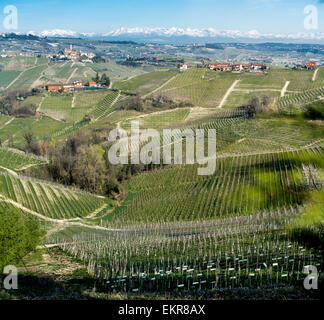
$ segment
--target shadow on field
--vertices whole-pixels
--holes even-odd
[[[34,275],[28,275],[20,274],[18,280],[18,290],[0,290],[0,299],[8,299],[37,300],[97,300],[97,298],[89,296],[91,292],[95,291],[99,293],[94,279],[82,279],[76,278],[68,280],[57,280],[50,276]]]

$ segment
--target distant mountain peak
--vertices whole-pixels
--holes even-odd
[[[285,34],[269,33],[262,33],[257,30],[242,31],[240,30],[218,30],[214,28],[206,28],[202,29],[196,28],[184,28],[172,27],[168,28],[160,27],[130,27],[132,28],[121,27],[121,28],[102,33],[82,33],[71,30],[59,29],[46,30],[39,32],[30,31],[29,34],[41,37],[59,37],[74,38],[78,37],[85,38],[116,38],[144,40],[174,39],[185,38],[200,39],[209,40],[207,39],[215,40],[219,39],[231,41],[249,40],[254,41],[282,41],[286,42],[303,41],[305,42],[324,41],[324,33],[305,32]]]

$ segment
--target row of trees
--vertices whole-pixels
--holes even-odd
[[[98,71],[94,79],[93,77],[93,81],[95,81],[95,82],[104,86],[105,86],[109,87],[110,85],[110,78],[105,74],[107,73],[103,73],[100,78]]]

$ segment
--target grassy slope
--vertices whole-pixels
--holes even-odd
[[[21,72],[13,71],[4,71],[0,72],[0,87],[4,87],[5,88],[16,78],[17,78],[20,73]]]
[[[114,83],[114,87],[120,90],[130,91],[139,93],[142,95],[146,94],[152,91],[157,88],[173,76],[174,76],[174,72],[162,71],[156,71],[158,72],[153,72],[146,74],[138,76],[129,80],[123,81],[119,81]]]
[[[163,95],[177,101],[185,101],[201,107],[217,107],[227,91],[236,79],[239,79],[239,75],[231,73],[219,73],[204,69],[190,69],[180,74],[155,94],[156,95]]]

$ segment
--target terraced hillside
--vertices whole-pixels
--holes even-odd
[[[177,294],[206,292],[238,288],[275,288],[298,285],[299,280],[302,276],[302,266],[311,262],[319,268],[322,260],[320,252],[308,248],[279,232],[273,232],[299,213],[291,209],[286,211],[274,211],[262,213],[258,215],[208,222],[173,224],[155,226],[135,227],[125,232],[109,232],[99,231],[95,232],[80,228],[70,228],[49,237],[48,241],[58,245],[68,253],[81,259],[86,263],[88,272],[95,276],[113,292],[117,291],[133,293],[162,292],[172,292]]]
[[[7,168],[12,170],[19,171],[25,168],[43,164],[45,162],[44,161],[35,157],[28,156],[21,153],[14,152],[8,149],[2,148],[0,146],[0,167]]]
[[[301,168],[296,168],[288,156],[302,156],[309,153],[324,154],[321,147],[291,152],[279,152],[250,155],[242,155],[217,159],[217,165],[215,174],[211,176],[198,176],[197,171],[198,165],[186,165],[165,169],[160,169],[150,173],[140,175],[132,179],[127,185],[129,195],[124,204],[107,217],[106,224],[120,226],[144,223],[174,221],[197,221],[209,219],[222,218],[234,215],[244,215],[280,207],[296,206],[301,202],[297,195],[300,182]],[[268,191],[258,186],[259,181],[266,174],[272,174],[268,185]],[[284,190],[288,187],[296,191],[285,195]],[[246,194],[254,194],[250,199],[246,198]]]
[[[324,155],[323,138],[323,120],[309,121],[285,114],[292,108],[301,109],[308,102],[321,99],[323,82],[323,69],[319,69],[315,80],[313,71],[296,71],[285,69],[271,69],[267,74],[216,72],[202,68],[193,68],[183,72],[157,72],[141,74],[144,70],[135,69],[128,74],[129,68],[111,62],[84,66],[67,62],[48,66],[36,81],[75,79],[91,68],[91,73],[115,72],[113,89],[65,94],[43,94],[25,99],[24,104],[33,103],[38,105],[39,116],[31,118],[17,118],[0,115],[0,137],[2,145],[23,148],[26,144],[24,133],[32,131],[35,141],[50,141],[50,146],[66,147],[67,138],[84,130],[93,129],[101,148],[95,149],[105,155],[106,139],[99,135],[109,128],[117,127],[129,131],[131,120],[139,120],[141,129],[153,128],[162,133],[165,128],[175,129],[173,142],[169,131],[166,141],[162,136],[158,148],[173,146],[184,137],[183,129],[193,130],[188,138],[196,138],[195,128],[205,131],[204,145],[206,150],[208,129],[216,129],[216,154],[210,156],[209,160],[215,160],[216,171],[210,176],[198,176],[199,164],[119,166],[102,164],[101,168],[108,172],[101,192],[110,192],[111,198],[106,198],[57,184],[18,175],[23,169],[44,164],[43,160],[0,147],[0,207],[12,207],[24,214],[36,216],[47,224],[48,232],[45,242],[82,261],[91,275],[95,276],[106,291],[136,293],[206,293],[237,288],[289,288],[300,285],[305,265],[323,266],[323,255],[317,247],[301,242],[288,227],[304,210],[311,191],[322,186],[317,166]],[[165,96],[176,102],[185,101],[193,104],[182,108],[173,106],[144,109],[140,112],[128,109],[122,104],[129,99],[127,92],[139,92],[142,98]],[[245,106],[253,96],[260,94],[273,95],[279,109],[274,112],[254,113]],[[75,142],[75,155],[82,148],[92,147],[92,137],[85,142],[81,139]],[[94,161],[94,168],[102,158],[89,159],[88,153],[83,153],[82,162]],[[182,141],[183,160],[188,145]],[[23,66],[28,70],[42,66],[34,65]],[[71,168],[77,162],[73,154]],[[139,147],[129,141],[131,149]],[[314,160],[312,164],[306,163],[308,158]]]
[[[220,103],[222,99],[235,80],[239,79],[240,75],[229,73],[219,73],[204,69],[198,69],[194,68],[183,72],[175,77],[162,88],[154,93],[155,96],[161,95],[166,96],[175,101],[185,101],[201,107],[217,107]]]
[[[105,117],[110,114],[113,110],[112,109],[116,102],[117,102],[120,95],[120,92],[116,91],[111,91],[100,101],[99,101],[94,109],[89,113],[96,121]]]
[[[120,90],[123,90],[141,94],[142,95],[148,94],[154,90],[157,89],[165,83],[171,78],[175,76],[175,72],[161,71],[156,71],[158,72],[153,72],[138,76],[128,80],[115,82],[114,87]]]
[[[0,77],[0,87],[11,89],[26,89],[26,90],[51,83],[70,83],[76,80],[87,81],[95,77],[97,72],[98,72],[100,76],[104,73],[113,80],[121,80],[126,79],[147,73],[143,68],[136,68],[119,65],[112,61],[105,63],[85,63],[73,61],[55,62],[50,62],[49,59],[32,57],[20,57],[3,58],[0,57],[0,64],[1,68]]]
[[[287,95],[278,99],[277,104],[280,110],[283,111],[289,112],[293,112],[299,109],[302,109],[302,107],[311,102],[324,99],[324,86],[321,88],[313,89],[304,91],[300,93],[296,93]]]
[[[54,219],[68,219],[82,217],[89,215],[104,205],[103,199],[91,194],[71,189],[65,188],[59,185],[51,184],[43,181],[27,178],[15,176],[0,172],[0,202],[7,202],[31,214],[38,215]]]

